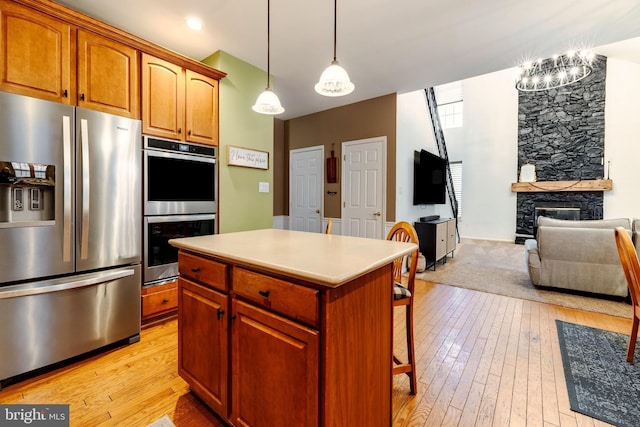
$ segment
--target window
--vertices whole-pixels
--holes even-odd
[[[438,113],[442,129],[461,127],[463,124],[463,111],[462,88],[462,81],[455,82],[438,86],[434,88],[436,97],[436,101],[438,105]]]
[[[453,182],[454,192],[456,199],[458,203],[458,212],[457,219],[460,220],[462,219],[462,161],[456,161],[449,164]]]

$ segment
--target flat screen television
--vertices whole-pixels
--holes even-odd
[[[425,150],[414,151],[414,178],[413,201],[413,205],[434,204],[446,204],[446,183],[445,179],[446,167],[446,160]]]

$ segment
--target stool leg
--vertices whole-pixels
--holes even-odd
[[[411,394],[417,394],[416,366],[415,361],[414,338],[413,327],[413,297],[411,297],[412,301],[406,307],[406,322],[407,344],[408,363],[411,367],[411,371],[406,373],[410,379],[410,388]]]

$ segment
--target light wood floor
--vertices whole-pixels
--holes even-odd
[[[393,426],[597,426],[609,425],[570,411],[557,337],[555,319],[626,333],[630,330],[630,319],[621,318],[418,281],[416,285],[416,356],[418,360],[418,395],[408,395],[408,378],[402,374],[393,378]],[[201,402],[190,393],[186,384],[177,374],[177,344],[176,321],[172,320],[142,331],[140,342],[103,353],[0,390],[0,403],[70,403],[71,426],[144,426],[167,413],[177,426],[223,426]],[[396,317],[396,347],[401,353],[402,316],[398,310]]]

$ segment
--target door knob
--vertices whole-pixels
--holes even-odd
[[[379,211],[378,211],[374,213],[374,216],[381,216],[381,212]]]
[[[320,210],[318,208],[315,212],[318,214],[320,214]]]

